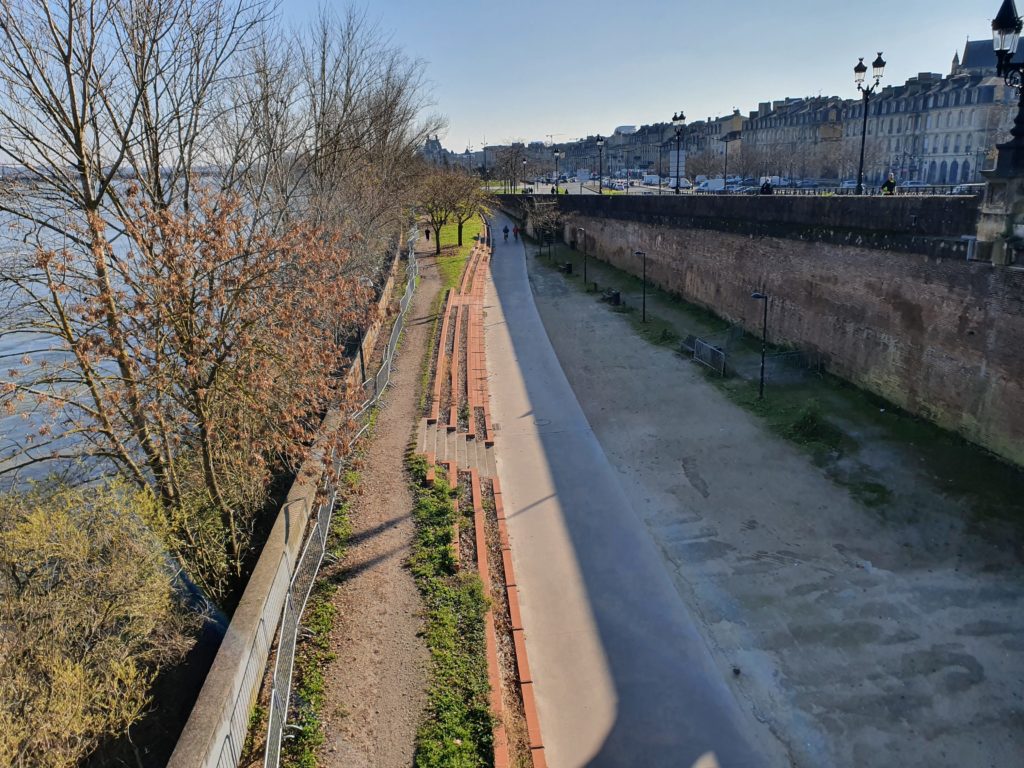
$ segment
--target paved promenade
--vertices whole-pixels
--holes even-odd
[[[769,730],[739,707],[722,677],[732,671],[716,667],[668,574],[662,556],[631,505],[568,384],[537,313],[528,282],[523,244],[496,238],[485,302],[485,337],[493,420],[498,441],[497,466],[503,489],[526,636],[548,764],[556,768],[583,766],[663,766],[740,768],[789,764]],[[499,215],[491,224],[498,234],[508,221]]]

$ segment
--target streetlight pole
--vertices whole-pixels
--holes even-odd
[[[728,182],[728,170],[729,148],[730,143],[738,138],[735,134],[735,132],[728,132],[718,140],[725,144],[723,179],[723,187],[729,183]],[[723,188],[723,192],[727,191]]]
[[[554,167],[554,182],[556,193],[558,192],[558,183],[559,179],[558,166],[558,162],[561,155],[558,149],[553,149]]]
[[[642,269],[642,322],[646,324],[646,252],[637,250],[634,255],[641,257],[643,266]]]
[[[598,150],[599,158],[599,195],[603,195],[603,154],[604,138],[600,135],[598,135],[595,142]]]
[[[680,193],[682,173],[681,170],[681,142],[685,125],[685,116],[682,110],[672,115],[672,122],[675,131],[676,153],[675,195]]]
[[[1007,85],[1018,90],[1019,102],[1010,141],[997,145],[997,155],[995,169],[985,174],[997,177],[1015,177],[1024,174],[1024,63],[1013,62],[1022,29],[1022,20],[1018,14],[1013,0],[1004,0],[997,15],[992,23],[994,48],[997,56],[997,74],[1003,77]]]
[[[522,161],[522,184],[524,195],[525,193],[526,185],[527,161],[525,158]]]
[[[864,159],[870,96],[875,92],[879,85],[886,63],[882,58],[882,53],[878,52],[877,57],[872,64],[874,83],[866,88],[863,84],[868,67],[863,62],[863,58],[860,58],[858,63],[854,68],[856,86],[863,96],[863,111],[862,136],[856,193],[858,195],[864,195],[863,175],[864,171]]]
[[[586,291],[587,283],[587,261],[586,238],[586,232],[585,228],[577,227],[577,232],[582,233],[582,237],[580,240],[582,244],[583,254],[583,274],[584,288]]]
[[[751,296],[752,299],[763,301],[763,315],[762,334],[761,355],[760,368],[759,391],[758,400],[763,399],[764,392],[765,374],[766,336],[767,329],[768,295],[761,292],[754,292]]]

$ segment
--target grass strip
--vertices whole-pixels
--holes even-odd
[[[426,618],[425,637],[431,657],[432,669],[426,712],[417,734],[414,764],[417,768],[483,768],[493,765],[493,740],[485,648],[484,621],[487,603],[482,585],[476,573],[457,570],[453,542],[454,506],[448,484],[438,477],[433,487],[424,487],[427,465],[423,456],[412,456],[407,463],[414,482],[416,535],[409,567],[424,600]]]
[[[458,247],[457,225],[453,223],[447,224],[440,229],[440,241],[442,252],[437,261],[438,269],[441,276],[443,288],[457,288],[470,253],[484,227],[483,219],[478,215],[464,223],[463,229],[463,245]]]

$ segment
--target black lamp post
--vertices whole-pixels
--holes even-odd
[[[863,180],[866,134],[870,97],[879,85],[886,63],[882,58],[882,54],[880,51],[872,64],[874,83],[868,87],[863,86],[867,69],[863,62],[863,58],[860,58],[858,64],[854,67],[855,79],[858,90],[862,93],[864,114],[862,128],[862,137],[856,194],[861,196],[864,192]]]
[[[635,255],[641,257],[643,265],[642,270],[642,322],[646,324],[646,252],[636,250]]]
[[[595,142],[597,147],[599,158],[599,195],[603,195],[603,154],[604,138],[600,135],[598,135]]]
[[[680,147],[685,125],[685,116],[681,110],[672,116],[672,122],[675,131],[676,151],[676,156],[675,193],[679,195],[680,191],[682,174],[680,158],[681,152]]]
[[[998,154],[993,175],[1001,177],[1024,175],[1024,63],[1013,61],[1022,29],[1022,20],[1018,14],[1013,0],[1004,0],[997,15],[992,23],[994,49],[997,57],[997,74],[1003,77],[1007,85],[1018,90],[1019,99],[1018,110],[1011,133],[1011,140],[997,146]]]
[[[552,154],[554,159],[554,181],[556,192],[558,191],[558,186],[557,188],[559,177],[558,166],[558,162],[561,155],[560,151],[558,149],[554,149]]]
[[[586,238],[586,233],[585,228],[577,227],[577,232],[583,234],[579,241],[582,243],[583,257],[583,276],[584,288],[586,291],[587,283],[587,261]]]
[[[760,370],[759,391],[758,400],[763,399],[764,392],[765,372],[766,339],[767,319],[769,296],[761,292],[754,292],[750,297],[756,300],[760,300],[764,302],[763,317],[761,355]]]
[[[522,161],[522,177],[523,191],[525,195],[526,182],[527,164],[527,159],[524,158]]]

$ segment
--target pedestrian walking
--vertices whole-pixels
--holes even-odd
[[[519,228],[516,224],[513,228],[513,232],[514,240],[518,242]]]
[[[430,230],[428,229],[427,229],[424,230],[426,239],[429,243],[430,237]]]
[[[896,195],[896,182],[894,173],[890,172],[887,179],[882,185],[881,190],[883,195]]]
[[[509,228],[506,224],[503,228],[504,241],[508,242],[507,241],[509,232]]]

